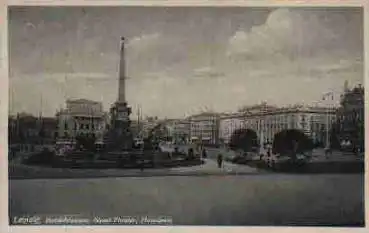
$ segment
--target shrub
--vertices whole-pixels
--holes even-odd
[[[256,132],[252,130],[248,129],[238,129],[233,133],[230,140],[229,147],[234,150],[239,149],[241,149],[245,151],[249,151],[253,149],[251,148],[258,147],[258,138]]]
[[[25,160],[25,163],[28,164],[32,164],[47,165],[52,164],[56,157],[54,153],[48,150],[44,150],[44,151],[37,153],[32,154],[32,155]]]
[[[274,154],[286,154],[295,155],[298,153],[302,153],[313,150],[314,144],[312,140],[300,130],[291,129],[289,130],[284,130],[278,133],[274,136],[273,146],[272,150]]]

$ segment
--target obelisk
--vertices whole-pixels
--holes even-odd
[[[123,37],[121,37],[120,52],[120,56],[119,73],[119,77],[118,94],[118,98],[117,102],[124,103],[126,102],[125,89],[125,83],[126,79],[125,75],[125,38]]]
[[[130,131],[130,121],[129,116],[131,113],[131,108],[127,105],[125,93],[125,83],[126,79],[125,62],[125,50],[124,52],[125,42],[124,38],[122,36],[120,46],[120,57],[119,70],[118,93],[118,97],[116,101],[113,105],[110,110],[111,116],[111,127],[110,140],[111,146],[115,150],[126,150],[131,148],[132,142],[132,137]]]

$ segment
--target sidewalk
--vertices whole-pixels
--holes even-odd
[[[215,160],[211,159],[202,159],[206,162],[202,165],[190,167],[184,167],[172,168],[171,171],[174,172],[186,173],[191,172],[212,173],[253,173],[260,172],[260,170],[256,168],[254,168],[244,165],[240,165],[227,162],[223,162],[223,166],[222,168],[218,168],[217,162]]]
[[[66,178],[64,179],[73,178],[91,178],[114,177],[140,177],[163,176],[187,176],[210,175],[230,175],[253,174],[260,173],[259,169],[246,166],[233,164],[225,162],[223,168],[218,168],[216,162],[210,159],[206,159],[205,164],[190,167],[168,168],[157,168],[159,169],[147,168],[142,171],[138,169],[79,169],[59,168],[55,168],[36,166],[31,166],[16,164],[9,165],[9,179],[39,179]]]
[[[321,150],[317,149],[312,152],[312,157],[310,161],[311,163],[322,162],[353,162],[360,161],[364,162],[364,157],[362,156],[355,155],[354,153],[338,151],[332,151],[332,154],[328,155],[328,157],[327,158],[323,149]]]

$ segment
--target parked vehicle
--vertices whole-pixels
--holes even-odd
[[[68,153],[74,150],[76,146],[76,144],[75,142],[65,141],[58,141],[60,142],[56,142],[54,151],[57,156],[64,156]]]
[[[271,153],[266,156],[263,157],[265,157],[263,161],[265,162],[268,167],[273,168],[280,168],[284,166],[293,166],[291,167],[301,166],[305,165],[308,161],[309,160],[309,156],[302,153],[296,154],[295,160],[291,155],[285,154],[275,154]]]

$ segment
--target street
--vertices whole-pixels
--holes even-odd
[[[321,226],[325,225],[358,226],[364,224],[364,178],[362,174],[310,175],[283,174],[273,173],[243,165],[224,162],[222,169],[218,168],[215,159],[219,149],[208,149],[208,157],[203,165],[163,169],[146,169],[142,172],[138,170],[112,169],[101,170],[87,169],[74,170],[70,169],[38,168],[31,169],[24,167],[31,178],[26,180],[21,178],[9,180],[10,216],[31,215],[74,215],[107,217],[126,216],[170,216],[173,220],[173,224],[184,225],[314,225]],[[36,179],[32,179],[32,173],[37,174]]]
[[[169,216],[173,218],[173,224],[188,225],[297,225],[362,225],[364,221],[364,179],[362,175],[287,175],[266,173],[262,174],[223,176],[181,176],[105,178],[85,179],[57,179],[9,180],[9,194],[10,216],[29,215],[47,215],[80,214],[84,216],[99,216],[103,217],[124,216]]]

